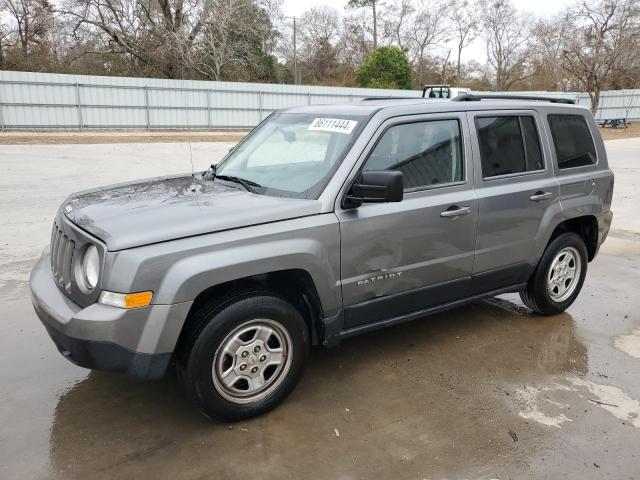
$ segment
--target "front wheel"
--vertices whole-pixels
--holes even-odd
[[[586,273],[588,260],[587,250],[583,240],[579,235],[570,232],[562,234],[555,238],[547,247],[534,273],[524,289],[519,293],[524,304],[534,312],[545,315],[557,314],[565,310],[574,302],[582,287]]]
[[[309,343],[306,325],[300,314],[292,305],[280,298],[266,294],[256,294],[230,302],[222,308],[214,304],[202,307],[195,314],[199,323],[205,325],[195,338],[188,354],[184,371],[184,382],[203,413],[209,417],[224,421],[238,421],[264,413],[279,404],[293,389],[301,376],[308,353]]]

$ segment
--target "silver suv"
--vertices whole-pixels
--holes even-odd
[[[273,113],[217,164],[204,173],[137,181],[74,194],[65,201],[56,216],[50,245],[30,275],[34,308],[62,354],[76,364],[94,369],[127,372],[145,379],[161,377],[173,362],[192,397],[206,416],[233,421],[263,413],[280,403],[300,379],[311,344],[334,345],[348,337],[507,292],[519,292],[525,305],[542,316],[562,312],[574,302],[583,284],[588,265],[607,236],[612,217],[613,174],[608,167],[604,145],[591,112],[566,100],[462,95],[453,100],[373,99],[351,104],[297,107]]]

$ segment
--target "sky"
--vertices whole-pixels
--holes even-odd
[[[551,16],[574,2],[573,0],[512,0],[513,4],[520,10],[530,11],[538,16]],[[299,16],[306,10],[316,5],[327,5],[342,11],[348,0],[320,0],[318,1],[284,0],[283,6],[284,14],[292,16]]]
[[[519,11],[527,11],[540,18],[550,17],[560,12],[566,7],[576,2],[576,0],[511,0]],[[344,12],[344,8],[348,0],[320,0],[316,1],[292,0],[284,0],[283,5],[284,14],[290,16],[299,16],[306,10],[314,6],[327,5],[337,9],[342,15]],[[484,46],[481,40],[478,39],[463,51],[462,59],[465,61],[473,59],[485,64],[486,59],[486,55]]]

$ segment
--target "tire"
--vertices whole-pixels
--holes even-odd
[[[190,324],[196,326],[185,340],[179,362],[183,382],[192,398],[205,416],[222,421],[239,421],[262,414],[276,407],[292,391],[302,375],[309,351],[309,334],[304,320],[298,310],[284,300],[265,292],[249,292],[232,297],[222,302],[216,301],[205,304],[195,312]]]
[[[564,311],[574,302],[582,287],[587,270],[588,258],[586,246],[582,238],[577,234],[571,232],[560,235],[550,242],[525,288],[519,292],[523,303],[534,312],[543,315],[553,315]],[[575,270],[571,275],[572,264]],[[563,262],[566,267],[562,266]]]

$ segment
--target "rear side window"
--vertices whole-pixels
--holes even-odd
[[[586,121],[584,117],[580,115],[557,115],[548,115],[548,120],[554,143],[559,168],[562,169],[592,165],[596,163],[597,158],[592,136]]]
[[[539,138],[534,118],[530,116],[493,116],[491,117],[477,117],[475,121],[480,149],[482,168],[484,178],[542,170],[544,166]]]
[[[385,132],[365,163],[363,171],[382,170],[394,170],[403,172],[405,191],[438,186],[464,180],[462,146],[460,126],[457,120],[434,120],[430,121],[401,124],[391,127]]]

